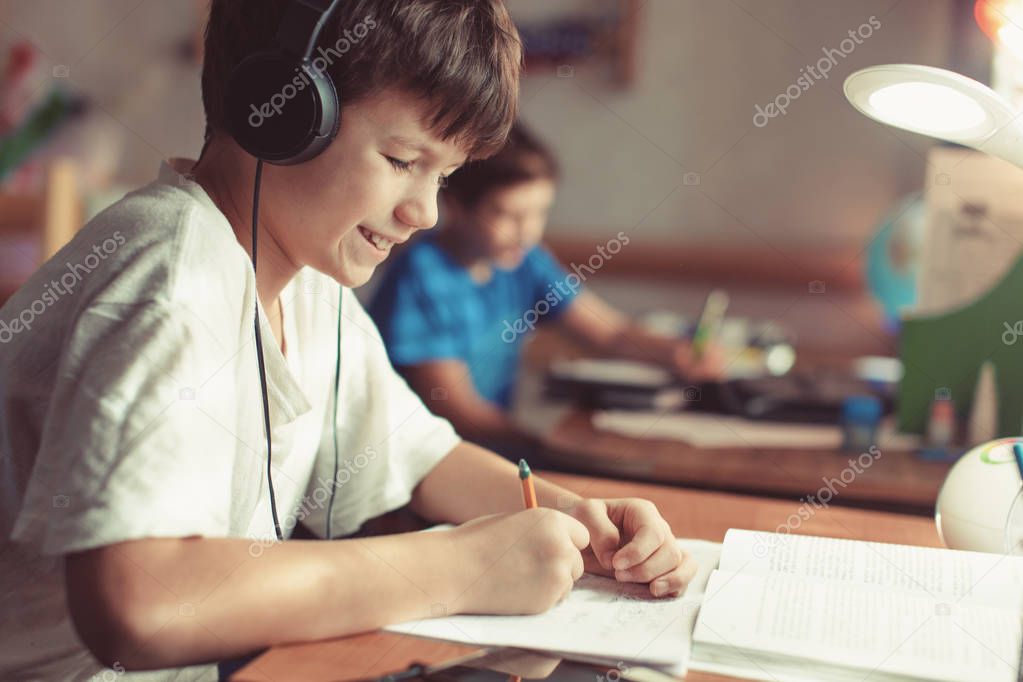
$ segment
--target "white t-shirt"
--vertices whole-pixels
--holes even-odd
[[[115,679],[90,656],[72,629],[65,600],[62,554],[137,538],[193,536],[254,538],[250,553],[255,559],[275,536],[269,504],[263,415],[253,327],[256,288],[253,268],[224,216],[200,186],[164,163],[158,181],[129,195],[93,220],[0,309],[0,679]],[[431,414],[391,367],[376,328],[350,290],[307,267],[283,291],[285,358],[261,312],[273,441],[273,480],[279,518],[287,534],[299,519],[322,535],[334,463],[332,419],[337,419],[340,462],[332,520],[334,536],[353,532],[365,521],[407,503],[416,484],[460,441],[448,422]],[[340,402],[336,415],[332,411],[339,294],[342,301]],[[215,679],[213,668],[207,666],[140,676],[149,679]]]

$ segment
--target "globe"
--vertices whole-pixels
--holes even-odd
[[[922,195],[915,193],[902,198],[881,221],[867,249],[865,266],[867,283],[870,291],[883,310],[887,327],[892,333],[898,330],[901,314],[917,301],[917,278],[919,266],[919,258],[926,218],[926,206]]]

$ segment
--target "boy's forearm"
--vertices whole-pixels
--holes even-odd
[[[651,333],[592,293],[583,290],[561,319],[564,327],[576,338],[598,352],[615,357],[655,363],[673,367],[676,361],[675,355],[680,343],[676,339]]]
[[[673,367],[676,362],[676,354],[681,343],[679,340],[649,332],[634,323],[630,323],[621,330],[620,335],[613,345],[616,354],[624,358],[647,362],[653,362],[666,366]]]
[[[449,420],[461,436],[473,442],[492,441],[502,441],[520,447],[537,445],[538,439],[516,424],[508,414],[495,405],[489,403],[482,398],[478,397],[470,400],[449,401],[447,405],[439,403],[430,405],[432,412]]]
[[[461,523],[486,514],[523,510],[522,494],[516,465],[487,450],[464,440],[450,452],[417,486],[411,505],[414,511],[430,520]],[[578,499],[579,495],[536,476],[535,484],[539,505],[552,508],[565,508]]]
[[[152,669],[229,659],[279,643],[324,639],[370,630],[385,624],[431,616],[431,605],[440,603],[455,610],[467,578],[459,572],[460,561],[448,533],[428,533],[331,542],[291,541],[264,546],[245,539],[196,538],[139,540],[72,555],[67,560],[68,601],[78,632],[96,656],[108,666],[117,662],[129,669]]]

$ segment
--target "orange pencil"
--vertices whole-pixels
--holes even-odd
[[[521,481],[524,504],[527,509],[536,508],[538,505],[533,481],[531,471],[525,459],[520,459],[519,464],[519,477]]]
[[[528,509],[536,508],[538,505],[533,481],[531,471],[525,459],[520,459],[519,464],[519,477],[521,482],[524,505]],[[515,675],[509,675],[508,682],[522,682],[522,677]]]

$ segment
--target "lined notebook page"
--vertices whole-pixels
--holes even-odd
[[[808,536],[775,534],[736,529],[730,529],[726,534],[720,565],[721,570],[749,575],[776,573],[817,577],[822,579],[918,591],[953,602],[963,599],[996,607],[1018,609],[1023,605],[1023,557]]]

